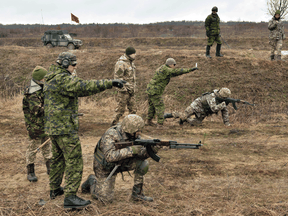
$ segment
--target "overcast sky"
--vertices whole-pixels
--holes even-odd
[[[219,15],[222,21],[252,21],[256,22],[267,21],[272,17],[266,14],[267,9],[266,0],[242,0],[238,1],[232,0],[220,0],[222,1],[208,0],[205,1],[201,0],[9,0],[2,0],[0,10],[0,24],[33,24],[38,23],[43,24],[54,24],[71,23],[70,12],[77,16],[82,24],[91,23],[138,23],[142,24],[166,21],[180,21],[184,20],[191,21],[204,21],[208,14],[210,14],[213,6],[217,6]]]

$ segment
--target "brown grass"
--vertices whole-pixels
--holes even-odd
[[[124,174],[124,181],[118,176],[116,182],[115,200],[112,204],[104,205],[93,199],[90,208],[79,211],[64,211],[63,206],[63,196],[53,200],[49,200],[49,182],[42,156],[38,155],[36,165],[36,174],[39,179],[37,183],[31,183],[26,180],[25,154],[28,143],[22,110],[22,96],[16,90],[11,98],[4,86],[8,84],[2,80],[2,96],[0,100],[0,177],[0,215],[208,215],[287,215],[287,136],[287,106],[287,62],[272,62],[268,60],[269,52],[261,49],[250,50],[248,46],[244,49],[223,49],[225,58],[208,60],[203,56],[205,48],[169,47],[161,48],[152,46],[148,47],[140,46],[137,50],[137,72],[139,92],[137,92],[138,114],[145,118],[147,114],[147,97],[144,91],[155,69],[171,56],[175,58],[179,67],[193,67],[197,61],[200,70],[195,73],[173,78],[164,93],[166,111],[183,110],[198,96],[217,87],[227,86],[231,89],[233,97],[257,103],[256,108],[239,104],[236,112],[229,106],[232,127],[228,128],[223,125],[220,115],[214,115],[206,119],[200,127],[192,127],[185,125],[180,128],[175,120],[169,118],[165,123],[170,129],[164,132],[147,126],[142,133],[162,139],[176,140],[180,143],[197,143],[200,139],[205,145],[199,150],[170,150],[164,149],[159,152],[161,159],[159,163],[150,159],[150,170],[145,177],[145,194],[153,196],[155,201],[151,203],[140,203],[131,201],[130,196],[134,180],[128,174]],[[80,133],[84,163],[83,182],[92,171],[93,154],[96,143],[108,127],[113,118],[116,103],[114,90],[108,90],[95,96],[80,99],[79,111],[85,114],[80,120]],[[41,65],[47,68],[64,49],[60,48],[48,50],[43,48],[10,46],[0,47],[0,66],[4,76],[9,74],[11,83],[15,83],[22,87],[30,78],[31,72],[36,65]],[[88,79],[112,78],[114,64],[123,51],[122,47],[103,48],[99,47],[75,51],[79,60],[78,76]],[[89,194],[77,194],[85,199],[91,199]],[[47,203],[42,207],[37,204],[43,198]],[[22,77],[23,81],[15,82]]]

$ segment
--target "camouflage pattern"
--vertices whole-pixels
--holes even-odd
[[[92,95],[112,87],[112,80],[83,80],[76,76],[72,76],[71,73],[61,66],[52,65],[49,69],[48,73],[45,77],[44,91],[45,97],[44,102],[45,120],[45,132],[50,135],[52,142],[52,151],[53,155],[51,160],[50,183],[50,189],[55,190],[59,188],[62,180],[65,169],[65,175],[66,185],[64,191],[66,196],[75,195],[80,185],[82,177],[83,164],[80,140],[78,136],[79,121],[78,120],[78,97],[82,97]]]
[[[105,159],[108,163],[113,165],[109,168],[108,168],[102,164],[100,164],[94,156],[94,163],[93,163],[96,180],[92,193],[99,199],[104,202],[112,202],[114,194],[115,182],[116,177],[118,172],[130,171],[134,170],[134,185],[143,184],[143,177],[148,171],[148,161],[145,160],[149,157],[145,147],[143,147],[138,155],[133,155],[132,147],[121,148],[123,149],[116,150],[115,146],[115,142],[124,141],[129,141],[129,138],[126,133],[125,133],[121,124],[117,124],[117,125],[110,128],[106,131],[102,137],[98,147],[104,155]],[[103,181],[105,181],[116,164],[122,164],[106,183]],[[138,122],[139,118],[136,118],[136,124],[140,123],[139,127],[143,128],[142,127],[142,121],[144,120]]]
[[[173,69],[169,67],[166,65],[161,65],[156,71],[153,77],[148,84],[147,87],[146,93],[148,94],[148,102],[149,106],[148,111],[148,120],[149,120],[153,119],[155,114],[156,114],[158,118],[157,120],[159,124],[163,124],[164,120],[164,113],[165,109],[163,100],[162,95],[165,89],[165,88],[169,83],[171,78],[174,77],[187,73],[191,72],[192,69]]]
[[[56,63],[59,63],[57,64],[64,66],[62,67],[68,68],[69,65],[72,65],[77,64],[77,60],[76,55],[69,52],[63,52],[61,53],[60,53],[56,61]]]
[[[116,110],[115,108],[116,115],[115,119],[116,123],[118,122],[120,118],[125,113],[126,105],[130,114],[136,114],[137,108],[136,109],[135,95],[128,92],[118,92],[118,94],[116,100],[118,104],[117,105]]]
[[[118,59],[118,60],[115,66],[114,76],[114,80],[115,79],[125,80],[127,82],[122,89],[118,89],[117,87],[117,91],[123,92],[127,92],[133,95],[135,93],[136,85],[136,67],[134,63],[133,64],[134,59],[131,58],[125,54]]]
[[[35,163],[36,155],[37,154],[33,152],[38,148],[38,147],[48,139],[48,137],[40,139],[29,139],[29,144],[26,153],[26,165]],[[40,150],[42,154],[45,161],[45,162],[50,159],[51,159],[52,155],[51,150],[51,142],[49,142],[43,146]]]
[[[62,135],[66,134],[77,133],[79,125],[78,116],[78,97],[82,97],[92,95],[100,92],[112,87],[112,80],[84,80],[76,76],[72,76],[70,72],[60,66],[52,65],[49,69],[48,73],[45,77],[44,93],[45,93],[44,105],[45,113],[45,132],[50,135]]]
[[[157,120],[158,124],[163,124],[164,120],[164,117],[165,107],[163,99],[161,95],[148,95],[148,106],[149,104],[148,111],[148,115],[147,119],[150,120],[152,120],[156,114],[157,117]]]
[[[122,128],[125,133],[129,133],[132,134],[138,131],[142,131],[145,125],[144,121],[140,116],[133,114],[126,116],[123,120],[121,126],[122,124]]]
[[[286,36],[285,37],[284,25],[281,19],[277,20],[276,20],[274,16],[269,22],[268,25],[268,29],[270,30],[269,39],[269,43],[271,46],[271,55],[275,55],[274,54],[276,50],[276,55],[281,55],[282,41],[283,40],[284,40]]]
[[[25,89],[22,104],[23,102],[23,109],[25,121],[26,128],[28,132],[30,140],[31,139],[35,139],[42,138],[46,136],[47,136],[44,131],[44,94],[41,86],[39,85],[32,79],[30,83],[30,86]]]
[[[66,198],[71,195],[75,195],[81,183],[82,176],[83,170],[83,164],[81,144],[79,139],[78,134],[71,133],[66,135],[54,135],[50,136],[52,143],[52,153],[53,155],[51,161],[51,168],[49,178],[50,186],[50,190],[55,190],[59,188],[62,182],[63,176],[65,172],[65,182],[64,193]]]
[[[225,99],[226,98],[230,96],[231,94],[231,93],[230,89],[226,88],[221,88],[218,93],[220,97]],[[217,94],[217,92],[214,93]]]
[[[174,77],[187,73],[191,72],[193,70],[191,69],[182,69],[184,68],[178,69],[173,69],[169,67],[166,65],[161,65],[156,71],[153,77],[148,84],[147,87],[146,93],[149,95],[162,95],[165,89],[165,88],[169,83],[171,78]]]
[[[205,21],[205,29],[210,32],[210,36],[208,38],[208,44],[206,45],[212,46],[215,41],[218,44],[222,44],[222,42],[220,36],[219,37],[220,31],[220,19],[218,15],[219,14],[211,14],[209,15],[208,15]]]
[[[218,15],[219,14],[211,14],[209,15],[208,15],[205,21],[205,27],[206,31],[209,31],[211,35],[212,36],[219,35],[220,33],[220,19]]]
[[[225,125],[230,125],[229,120],[229,114],[228,109],[225,103],[226,102],[223,102],[219,104],[217,104],[216,99],[216,95],[218,91],[219,90],[214,90],[214,92],[212,93],[208,93],[204,94],[193,101],[190,106],[186,108],[185,113],[173,112],[172,115],[176,118],[180,117],[182,121],[187,121],[192,125],[196,125],[202,123],[205,117],[221,111],[222,115],[222,118]],[[192,119],[190,116],[195,115],[196,118]]]

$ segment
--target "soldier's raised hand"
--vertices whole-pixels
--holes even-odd
[[[115,87],[119,88],[123,88],[123,87],[126,82],[127,81],[122,80],[114,79],[116,80],[112,80],[112,85]]]
[[[191,68],[190,71],[193,71],[198,70],[198,67],[193,67],[195,68]]]

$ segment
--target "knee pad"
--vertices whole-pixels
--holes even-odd
[[[148,172],[149,168],[149,162],[146,160],[142,161],[140,161],[136,162],[136,167],[135,172],[141,175],[144,175]]]

